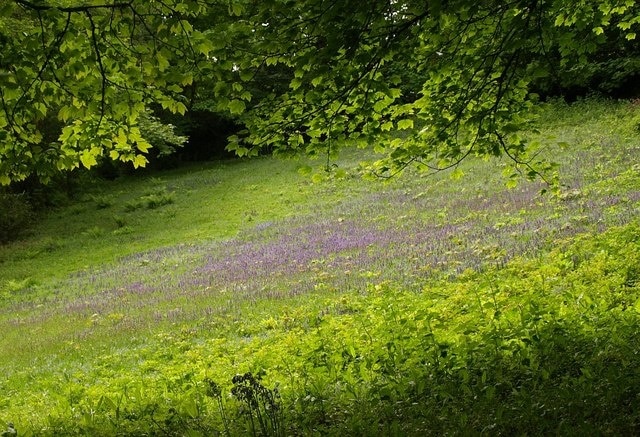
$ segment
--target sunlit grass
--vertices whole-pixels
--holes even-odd
[[[42,219],[31,237],[2,249],[0,269],[0,353],[4,377],[0,387],[11,394],[0,420],[24,423],[44,420],[35,407],[52,409],[63,422],[104,395],[148,381],[151,398],[162,391],[163,378],[193,378],[166,396],[184,396],[187,403],[198,396],[177,393],[210,377],[223,378],[264,367],[272,381],[281,381],[293,398],[306,389],[328,400],[327,410],[290,398],[291,405],[345,426],[344,405],[372,408],[381,408],[389,399],[415,396],[430,405],[412,384],[429,375],[420,369],[419,349],[430,350],[435,359],[481,373],[465,377],[459,368],[436,382],[421,382],[439,391],[471,377],[470,395],[484,392],[507,372],[489,357],[482,337],[505,343],[517,354],[549,354],[552,349],[522,349],[515,339],[533,335],[528,324],[542,316],[551,330],[557,317],[578,317],[587,333],[596,326],[604,305],[616,310],[636,305],[633,270],[623,279],[597,274],[600,264],[622,269],[616,259],[597,258],[595,249],[580,253],[580,244],[590,248],[590,239],[580,240],[580,235],[594,235],[635,222],[640,211],[640,151],[635,133],[638,115],[633,104],[590,102],[570,107],[556,104],[544,112],[538,137],[550,139],[544,153],[559,163],[561,194],[541,194],[542,183],[522,181],[515,189],[506,189],[500,160],[464,162],[465,178],[453,181],[448,174],[424,175],[410,172],[387,183],[363,180],[353,164],[367,152],[349,153],[339,165],[347,169],[347,176],[315,184],[296,172],[301,163],[264,159],[216,164],[97,185],[82,201]],[[572,290],[566,274],[594,274],[593,282],[610,288],[597,306],[589,307],[592,290]],[[428,430],[432,412],[403,404],[404,414],[415,413],[415,433]],[[442,352],[450,347],[499,370],[485,377],[473,362]],[[571,256],[558,252],[546,261],[546,254],[578,238]],[[462,400],[444,413],[448,421],[471,404]],[[368,354],[383,357],[364,370],[353,367]],[[481,323],[477,338],[464,340],[466,328]],[[439,338],[438,342],[411,336],[426,329]],[[553,296],[545,310],[534,314],[544,300],[537,293]],[[60,400],[48,392],[62,389],[72,391]],[[547,384],[534,367],[532,384]],[[306,375],[316,386],[310,387],[295,378]],[[389,392],[378,391],[380,406],[370,396],[387,385]],[[169,193],[171,201],[146,204]],[[621,298],[621,284],[628,288],[629,302]],[[574,301],[576,305],[563,309],[562,299]],[[634,314],[619,316],[630,324]],[[593,263],[580,271],[582,259]],[[408,420],[389,416],[389,423]],[[622,235],[636,235],[632,226]],[[181,414],[192,417],[190,405]],[[508,342],[511,329],[519,336]],[[521,409],[525,398],[514,397]],[[350,433],[363,424],[351,423]],[[353,392],[346,399],[340,388]],[[447,429],[444,422],[431,429]]]

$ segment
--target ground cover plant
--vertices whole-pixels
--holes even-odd
[[[640,241],[639,108],[633,103],[589,100],[570,106],[557,102],[543,109],[538,137],[551,146],[543,152],[559,162],[560,192],[541,195],[542,183],[521,181],[516,188],[506,188],[500,160],[465,162],[463,178],[409,174],[386,183],[362,180],[352,155],[337,164],[346,171],[325,175],[315,184],[295,171],[305,163],[262,160],[229,164],[105,185],[79,203],[42,219],[31,237],[2,249],[0,311],[0,429],[15,429],[22,435],[213,435],[276,435],[607,434],[634,434],[640,432]],[[72,227],[62,239],[53,235],[64,226]],[[61,257],[61,272],[51,263]],[[172,199],[150,205],[148,199]]]

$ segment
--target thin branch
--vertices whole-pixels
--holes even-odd
[[[28,9],[39,11],[44,11],[55,10],[66,13],[74,13],[81,12],[85,13],[95,9],[117,9],[129,7],[133,4],[133,0],[121,2],[116,2],[108,4],[73,6],[66,7],[62,6],[56,6],[37,3],[27,0],[14,0],[15,3]]]
[[[99,48],[96,33],[96,27],[92,16],[90,11],[86,9],[85,13],[90,23],[91,27],[91,38],[93,47],[95,52],[96,58],[100,72],[101,78],[101,97],[100,106],[101,104],[100,117],[98,123],[98,129],[101,124],[105,114],[106,87],[107,85],[107,74],[103,63],[102,58],[101,52]]]

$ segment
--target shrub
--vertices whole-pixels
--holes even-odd
[[[25,231],[32,222],[33,218],[33,212],[30,204],[23,194],[0,193],[0,244],[6,243],[16,239]]]

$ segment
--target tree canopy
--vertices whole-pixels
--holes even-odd
[[[229,148],[242,156],[264,151],[332,156],[343,145],[373,144],[382,157],[372,170],[384,176],[413,163],[437,170],[454,166],[468,155],[508,155],[517,166],[533,173],[531,148],[518,132],[527,125],[539,85],[560,80],[599,61],[626,60],[618,74],[636,75],[640,51],[636,35],[640,22],[640,7],[635,0],[375,0],[368,2],[349,0],[10,0],[0,4],[0,183],[6,184],[34,175],[45,180],[57,172],[81,166],[89,168],[103,159],[128,161],[143,167],[150,144],[139,128],[140,117],[154,106],[183,115],[202,94],[207,96],[211,110],[233,115],[245,128],[231,139]],[[405,129],[403,137],[385,133]]]

